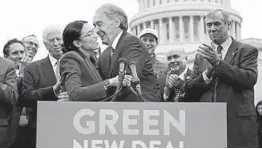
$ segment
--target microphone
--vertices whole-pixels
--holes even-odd
[[[122,87],[122,83],[125,75],[125,68],[127,61],[125,58],[121,58],[118,60],[119,64],[119,71],[118,80],[118,84],[116,90],[114,94],[116,94],[120,93],[119,92]],[[111,99],[111,101],[115,101],[116,99],[116,95]]]
[[[132,60],[129,64],[129,67],[131,71],[133,77],[133,81],[136,85],[137,94],[141,97],[142,97],[142,95],[140,81],[137,75],[135,62],[133,61]]]

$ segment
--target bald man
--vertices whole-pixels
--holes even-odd
[[[186,80],[190,77],[192,71],[188,68],[187,67],[187,57],[185,52],[184,49],[173,49],[169,51],[168,51],[167,55],[168,67],[167,75],[164,76],[159,79],[160,89],[163,102],[164,101],[174,102],[183,101],[187,101],[187,97],[185,89],[185,84]]]
[[[41,60],[32,63],[26,66],[24,70],[24,75],[22,93],[23,99],[34,109],[29,113],[29,126],[31,130],[29,135],[31,139],[30,142],[31,147],[36,147],[36,125],[37,105],[37,101],[55,101],[59,100],[61,96],[68,94],[64,93],[59,93],[61,81],[58,70],[59,66],[59,60],[63,54],[62,49],[63,40],[62,39],[62,31],[63,31],[61,27],[56,25],[50,25],[44,29],[43,34],[43,38],[45,46],[49,53],[47,57]]]

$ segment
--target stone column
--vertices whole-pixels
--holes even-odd
[[[236,39],[236,34],[235,21],[232,21],[232,29],[231,34],[232,32],[232,37]]]
[[[162,18],[160,18],[159,21],[159,40],[160,38],[159,43],[162,43],[163,41],[164,34],[163,29],[163,25]]]
[[[190,26],[189,24],[190,32],[189,33],[190,37],[190,41],[194,41],[194,21],[193,16],[190,16]]]
[[[183,16],[179,16],[179,27],[180,33],[179,38],[180,36],[180,42],[183,42],[184,40],[184,29]]]
[[[137,31],[138,35],[139,35],[141,31],[140,26],[140,24],[138,24],[137,27]]]
[[[169,20],[169,43],[175,42],[174,41],[174,32],[175,34],[173,19],[172,21],[172,17],[170,17]]]
[[[152,19],[150,22],[150,28],[153,29],[154,29],[154,21]]]
[[[158,6],[160,2],[159,1],[161,0],[155,0],[155,5]]]
[[[200,41],[205,40],[204,37],[205,37],[204,28],[205,24],[204,23],[204,17],[202,16],[200,16],[200,28],[199,26],[200,30],[199,28]]]
[[[146,22],[144,22],[143,25],[143,29],[148,28],[146,26]]]
[[[148,7],[148,0],[144,0],[144,8],[147,9]]]
[[[238,34],[239,36],[239,40],[243,39],[242,38],[241,35],[242,37],[241,33],[242,29],[241,31],[241,24],[240,23],[238,24],[239,30]]]
[[[140,0],[140,11],[141,13],[144,9],[144,1],[146,0]]]

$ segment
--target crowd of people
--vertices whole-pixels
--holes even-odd
[[[157,60],[155,51],[159,41],[158,33],[153,29],[148,28],[143,30],[138,37],[128,33],[128,19],[124,11],[119,7],[113,4],[104,4],[97,9],[93,18],[93,25],[83,20],[71,21],[64,29],[56,25],[49,25],[43,31],[43,42],[48,52],[48,56],[44,59],[32,62],[39,48],[39,41],[35,35],[29,35],[20,40],[12,39],[7,42],[3,49],[4,57],[0,57],[0,100],[1,104],[0,135],[0,147],[36,147],[36,137],[37,119],[42,119],[37,114],[37,101],[52,101],[57,102],[80,101],[101,101],[106,102],[111,101],[125,102],[227,102],[227,139],[228,147],[261,147],[261,127],[262,104],[260,101],[256,109],[254,103],[254,86],[257,81],[258,72],[257,67],[258,50],[253,46],[237,41],[229,35],[231,24],[229,14],[222,9],[213,10],[208,13],[205,20],[208,34],[211,40],[210,45],[204,44],[198,46],[192,71],[188,66],[185,49],[171,49],[166,53],[167,64]],[[103,44],[108,46],[102,53],[98,43],[99,37]]]

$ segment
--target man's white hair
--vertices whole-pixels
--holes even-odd
[[[63,29],[61,25],[55,24],[51,24],[53,25],[49,25],[44,28],[43,33],[43,41],[46,42],[48,34],[54,32],[61,32],[62,34],[63,30]]]

